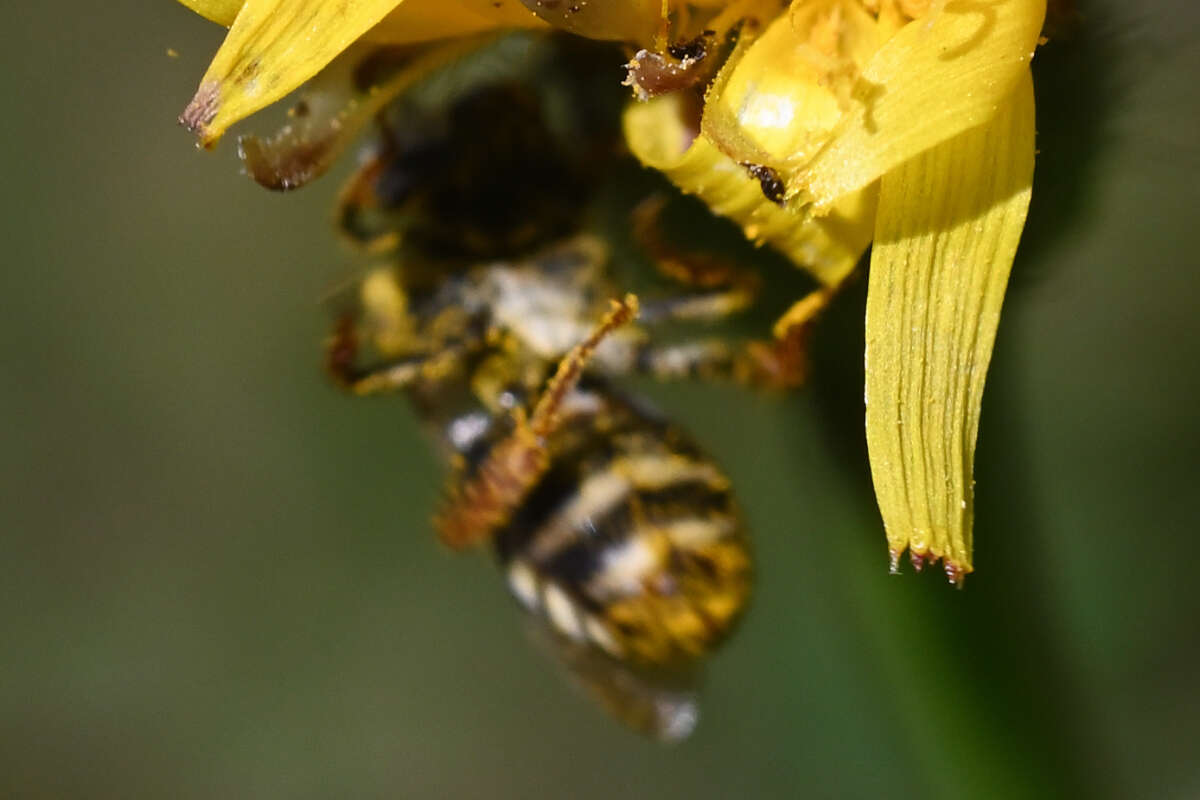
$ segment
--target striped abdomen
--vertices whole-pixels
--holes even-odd
[[[554,628],[572,640],[591,643],[615,658],[646,665],[671,665],[687,662],[709,650],[729,632],[749,597],[750,557],[728,478],[679,430],[604,388],[574,392],[564,424],[549,440],[549,467],[496,537],[496,547],[513,593],[530,611],[543,615]]]

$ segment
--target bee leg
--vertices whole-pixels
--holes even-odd
[[[773,389],[787,389],[799,386],[806,380],[809,368],[808,344],[815,319],[830,302],[836,291],[836,287],[823,287],[813,291],[795,303],[774,324],[772,341],[753,341],[746,344],[745,354],[749,367],[750,382]]]
[[[337,373],[331,369],[330,373],[338,384],[352,393],[361,396],[401,391],[410,387],[423,375],[427,373],[432,363],[430,359],[421,356],[395,360],[378,364],[352,372]]]
[[[372,254],[381,254],[395,250],[399,243],[399,235],[393,230],[381,230],[377,221],[373,226],[367,219],[368,212],[380,210],[376,189],[376,184],[388,165],[390,154],[380,153],[373,156],[360,167],[341,188],[335,206],[336,210],[335,217],[336,228],[352,245]]]
[[[327,342],[325,350],[325,366],[327,374],[341,387],[356,395],[365,395],[401,391],[411,386],[420,377],[438,369],[441,363],[452,363],[460,352],[453,348],[446,349],[433,358],[425,353],[388,360],[366,366],[359,365],[359,339],[353,318],[348,315],[341,318]]]
[[[441,539],[453,549],[462,549],[486,540],[506,520],[550,464],[545,442],[559,427],[562,402],[577,384],[587,363],[600,343],[613,331],[631,321],[638,313],[637,297],[629,293],[622,301],[613,300],[611,309],[588,337],[565,355],[530,413],[518,408],[513,431],[506,438],[495,444],[469,480],[455,483],[449,494],[448,501],[435,521]]]
[[[719,290],[733,298],[743,298],[738,302],[730,303],[726,313],[744,308],[757,294],[760,284],[757,274],[704,251],[683,249],[662,235],[661,216],[666,204],[666,197],[661,194],[652,194],[637,205],[631,214],[631,227],[634,240],[660,274],[682,285],[711,291]]]
[[[719,338],[705,338],[662,344],[647,340],[641,343],[636,353],[633,371],[664,380],[694,379],[709,380],[727,380],[761,389],[784,390],[802,386],[808,370],[807,346],[813,317],[824,304],[823,290],[819,290],[798,302],[776,325],[776,338],[768,340],[753,340],[734,343]]]
[[[634,368],[636,372],[663,380],[696,379],[724,379],[733,376],[737,369],[738,354],[735,348],[725,341],[718,339],[703,339],[662,345],[646,344],[638,350]]]
[[[808,374],[808,341],[814,319],[830,301],[837,287],[822,287],[796,302],[776,323],[771,340],[752,340],[735,346],[708,339],[664,346],[646,345],[638,355],[637,371],[669,379],[685,377],[727,378],[743,384],[771,390],[786,390],[802,385]],[[666,201],[662,195],[652,195],[638,205],[633,214],[633,235],[661,274],[696,290],[645,303],[641,320],[651,324],[664,321],[715,321],[750,306],[761,288],[756,275],[706,253],[679,250],[662,236],[659,222]]]
[[[798,328],[784,340],[768,341],[753,340],[734,344],[719,339],[704,339],[644,347],[636,354],[635,371],[663,380],[697,379],[709,381],[724,380],[761,389],[784,390],[801,385],[807,373],[806,338],[807,328]]]
[[[641,320],[647,324],[655,324],[666,321],[705,322],[717,321],[748,308],[754,301],[757,289],[746,286],[736,286],[717,290],[684,293],[648,300],[643,306]]]
[[[698,378],[707,380],[728,379],[741,384],[769,390],[787,390],[803,385],[808,373],[808,345],[815,318],[828,305],[836,290],[830,286],[812,292],[793,305],[776,323],[771,340],[754,340],[733,344],[717,339],[702,339],[662,345],[646,342],[638,352],[635,364],[636,371],[662,379]]]
[[[640,319],[647,324],[669,321],[716,321],[748,308],[755,300],[760,289],[758,274],[702,251],[684,251],[665,239],[661,232],[660,219],[666,200],[662,194],[654,194],[642,201],[632,212],[632,232],[635,240],[660,274],[692,290],[643,303]]]

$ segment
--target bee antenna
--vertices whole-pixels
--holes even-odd
[[[455,549],[462,549],[485,540],[506,521],[548,467],[549,459],[544,440],[557,428],[562,401],[577,384],[588,360],[602,341],[614,330],[635,318],[638,310],[637,297],[628,293],[622,300],[613,300],[611,308],[593,332],[564,356],[530,417],[526,420],[523,410],[517,410],[514,430],[510,435],[493,446],[475,474],[465,483],[455,486],[435,523],[443,542]]]
[[[637,317],[639,306],[637,297],[630,293],[620,300],[611,300],[611,307],[595,330],[584,341],[577,345],[562,358],[555,373],[539,400],[528,423],[531,432],[540,439],[548,435],[557,427],[557,416],[564,397],[576,386],[588,361],[601,342],[613,331]]]

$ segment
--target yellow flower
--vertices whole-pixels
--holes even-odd
[[[204,146],[213,145],[232,124],[280,99],[317,74],[358,39],[384,44],[412,44],[469,36],[495,30],[546,27],[543,17],[563,28],[595,38],[647,43],[662,35],[662,5],[656,0],[608,0],[595,3],[561,0],[244,0],[179,0],[184,5],[230,30],[180,121],[199,135]]]
[[[698,127],[674,95],[662,96],[628,110],[625,122],[627,140],[636,156],[741,225],[749,238],[774,245],[825,285],[822,301],[850,272],[873,239],[866,324],[866,425],[872,472],[894,567],[906,548],[918,569],[927,558],[943,559],[948,578],[957,583],[972,569],[973,459],[982,391],[1007,280],[1030,200],[1034,150],[1034,107],[1029,65],[1045,17],[1045,0],[963,0],[959,2],[796,0],[785,12],[761,26],[750,20],[735,51],[709,89]],[[817,306],[809,297],[779,322],[777,335],[808,320]],[[762,175],[771,175],[776,196],[763,192]]]
[[[340,0],[180,0],[184,5],[231,29],[203,78],[195,96],[181,117],[181,122],[198,134],[203,145],[212,146],[233,123],[280,99],[317,74],[354,42],[365,37],[375,42],[412,43],[480,33],[496,28],[531,27],[543,24],[515,0],[407,0]]]
[[[905,548],[919,567],[926,558],[941,559],[952,582],[971,571],[973,460],[982,391],[1007,280],[1029,203],[1034,151],[1034,107],[1029,65],[1043,24],[1045,0],[795,0],[611,0],[574,3],[566,0],[180,0],[231,30],[181,119],[210,145],[231,125],[311,79],[354,41],[417,43],[517,27],[554,26],[594,38],[622,40],[643,48],[631,63],[668,54],[667,44],[708,38],[710,52],[736,40],[697,108],[684,88],[631,104],[624,121],[627,144],[639,159],[741,226],[749,239],[776,247],[817,279],[823,289],[799,302],[775,327],[781,339],[808,322],[850,272],[873,240],[867,310],[866,425],[873,477],[894,567]],[[686,76],[691,49],[667,66]]]

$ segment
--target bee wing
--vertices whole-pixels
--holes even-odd
[[[699,719],[698,669],[685,669],[650,671],[636,668],[611,657],[589,644],[569,640],[552,630],[542,621],[530,617],[527,621],[527,633],[537,649],[547,653],[560,664],[569,682],[628,728],[666,743],[682,741],[692,733]]]

